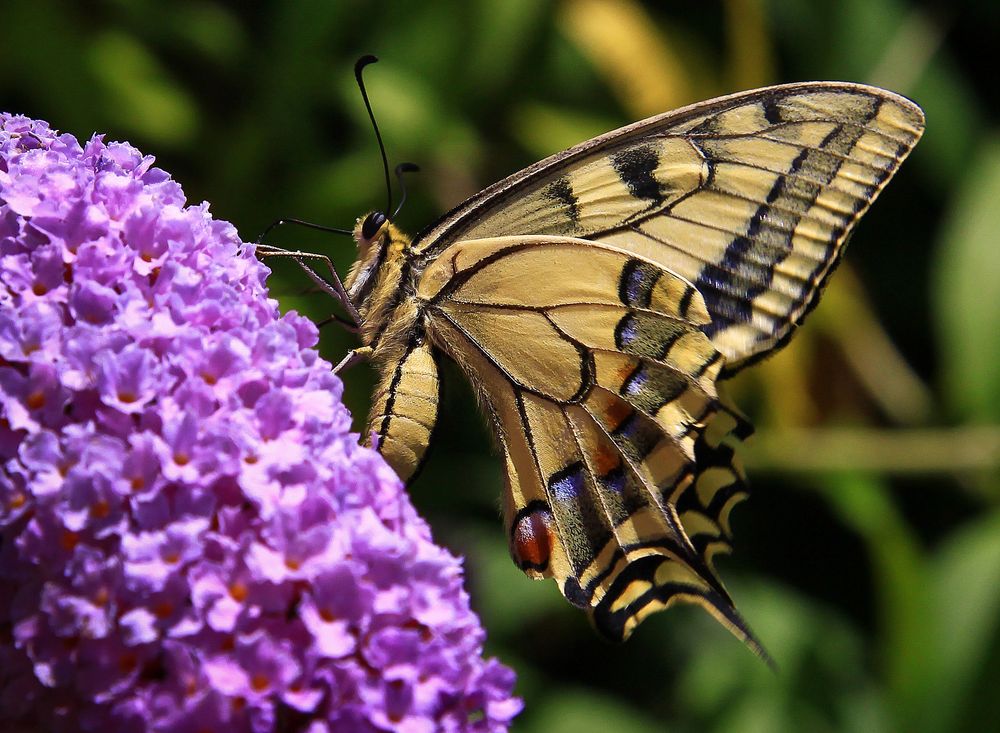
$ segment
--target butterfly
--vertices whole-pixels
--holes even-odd
[[[379,375],[367,428],[372,443],[405,482],[418,473],[438,417],[441,359],[451,358],[472,383],[489,421],[505,468],[504,526],[513,560],[530,578],[553,578],[567,600],[587,613],[600,633],[623,641],[646,616],[680,602],[698,603],[760,656],[768,658],[712,567],[715,555],[731,551],[730,511],[748,492],[733,448],[752,431],[746,420],[720,396],[717,382],[781,348],[816,303],[854,227],[922,135],[925,119],[919,106],[892,92],[855,83],[807,82],[762,88],[702,102],[609,132],[532,165],[474,195],[411,239],[378,210],[359,218],[353,232],[359,254],[345,279],[321,282],[345,306],[363,344],[338,366],[368,357]]]

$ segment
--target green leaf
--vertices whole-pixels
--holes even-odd
[[[90,49],[88,61],[93,72],[102,84],[106,101],[123,133],[141,135],[162,145],[178,146],[190,142],[194,136],[199,122],[195,106],[187,92],[175,81],[152,53],[134,37],[109,31],[96,36]]]
[[[846,523],[860,535],[866,543],[874,571],[874,592],[878,595],[881,651],[888,697],[895,705],[901,700],[908,700],[920,674],[918,667],[922,652],[913,642],[919,638],[925,613],[926,585],[924,557],[912,530],[900,514],[884,481],[865,474],[847,474],[824,479],[824,495]]]
[[[616,127],[615,123],[609,119],[583,113],[578,110],[559,109],[551,105],[536,103],[522,105],[515,109],[512,115],[512,127],[517,140],[530,152],[540,158],[579,143]]]
[[[915,667],[920,676],[900,729],[929,732],[955,729],[968,705],[977,681],[987,663],[1000,627],[1000,512],[995,512],[953,535],[930,564],[927,583],[929,599],[924,624],[909,642],[919,654]]]
[[[500,3],[489,0],[477,0],[469,5],[476,21],[469,30],[473,41],[464,65],[476,71],[475,93],[484,97],[488,94],[497,92],[519,68],[531,44],[544,35],[544,16],[548,11],[547,5],[536,0],[510,0]]]
[[[660,733],[663,729],[662,722],[649,718],[611,697],[595,691],[563,689],[546,695],[540,703],[536,703],[531,715],[519,729],[523,733],[625,733]]]
[[[964,417],[978,421],[997,421],[1000,417],[1000,313],[1000,249],[997,245],[997,233],[1000,229],[1000,139],[995,137],[985,142],[969,162],[968,171],[948,214],[939,242],[934,293],[946,393],[956,411]]]
[[[879,733],[894,730],[879,681],[866,667],[867,643],[863,635],[838,613],[788,587],[758,579],[734,583],[733,594],[740,608],[779,666],[775,673],[730,639],[721,639],[708,632],[693,634],[692,653],[680,670],[674,693],[686,710],[685,721],[702,721],[690,730],[734,731],[809,731],[815,733],[830,731],[861,731]]]

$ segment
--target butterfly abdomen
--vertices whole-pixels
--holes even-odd
[[[405,483],[411,481],[420,469],[432,436],[436,420],[440,395],[439,371],[434,351],[419,333],[415,333],[400,358],[385,364],[391,368],[383,368],[374,395],[368,425],[368,439],[373,441],[379,451]]]

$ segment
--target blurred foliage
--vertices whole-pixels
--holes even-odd
[[[442,542],[467,556],[469,589],[490,633],[489,650],[517,668],[527,709],[515,729],[522,731],[971,731],[1000,729],[1000,330],[1000,100],[992,64],[982,64],[982,51],[1000,42],[1000,5],[992,1],[934,5],[907,0],[732,0],[697,5],[634,0],[387,2],[352,0],[270,0],[249,4],[218,0],[0,0],[0,107],[44,119],[84,139],[99,130],[156,155],[195,201],[208,200],[250,240],[280,216],[344,226],[385,201],[377,150],[351,73],[354,59],[371,51],[383,59],[366,76],[393,163],[410,159],[422,165],[399,223],[414,232],[477,189],[547,154],[642,116],[749,86],[808,79],[847,79],[877,83],[916,99],[928,113],[927,135],[861,225],[846,261],[815,315],[787,350],[737,379],[731,389],[759,426],[745,453],[756,493],[735,515],[737,554],[721,568],[739,604],[781,666],[775,675],[697,609],[678,609],[649,620],[622,647],[603,644],[550,583],[530,583],[509,563],[498,515],[501,472],[467,386],[452,368],[434,454],[413,495]],[[305,279],[293,268],[277,267],[272,286],[285,303],[322,320],[333,306],[326,297],[303,294]],[[341,270],[350,264],[354,247],[342,238],[287,227],[274,232],[272,243],[329,252]],[[346,398],[362,425],[372,378],[363,366],[346,375]],[[321,351],[334,362],[353,344],[349,334],[325,328]]]

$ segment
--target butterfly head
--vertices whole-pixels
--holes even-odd
[[[363,308],[368,300],[380,274],[387,262],[397,265],[408,238],[393,225],[386,214],[380,211],[373,211],[358,219],[353,231],[353,235],[358,249],[357,259],[345,279],[345,285],[352,300],[358,308]]]
[[[383,231],[388,223],[388,217],[382,212],[378,211],[374,211],[358,221],[358,227],[355,237],[359,242],[370,242]]]

